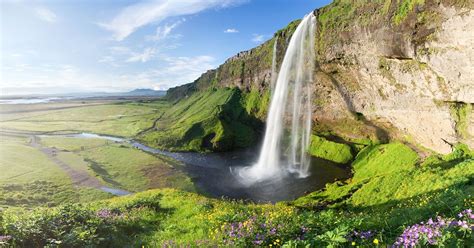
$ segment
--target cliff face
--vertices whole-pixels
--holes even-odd
[[[450,152],[452,143],[465,143],[474,149],[474,115],[472,106],[474,101],[474,7],[471,1],[444,0],[440,1],[421,0],[403,1],[360,1],[339,0],[314,12],[318,18],[316,45],[317,64],[314,82],[314,132],[330,139],[353,143],[384,142],[391,140],[401,140],[421,149],[425,148],[442,153]],[[207,72],[193,83],[168,90],[168,98],[177,100],[187,95],[213,87],[238,87],[244,94],[243,104],[248,113],[262,120],[265,118],[270,86],[273,43],[277,40],[277,61],[280,65],[289,40],[298,23],[297,21],[276,33],[273,38],[260,46],[231,58],[218,68]]]

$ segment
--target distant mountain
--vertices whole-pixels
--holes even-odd
[[[65,98],[88,98],[95,97],[93,98],[102,97],[160,97],[165,96],[167,91],[139,88],[131,91],[125,92],[85,92],[73,93],[51,94],[41,94],[19,95],[8,95],[4,96],[0,95],[0,100],[11,99],[34,99],[38,98],[38,99],[54,97]]]
[[[131,96],[164,96],[166,95],[166,91],[149,89],[139,88],[140,89],[135,89],[131,91],[123,93],[118,93],[118,95]]]

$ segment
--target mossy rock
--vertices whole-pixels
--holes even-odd
[[[353,157],[350,146],[345,144],[338,143],[326,140],[327,139],[317,136],[313,135],[311,141],[310,150],[309,148],[309,153],[313,156],[331,161],[342,164],[345,164],[351,161]]]
[[[369,146],[365,148],[357,155],[355,160],[352,165],[354,172],[353,181],[361,181],[367,178],[390,173],[397,171],[408,170],[413,169],[419,160],[418,154],[406,145],[397,142],[388,144]]]

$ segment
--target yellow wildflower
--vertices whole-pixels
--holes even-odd
[[[374,239],[373,242],[374,244],[378,245],[379,244],[379,240],[378,239]]]
[[[351,245],[354,246],[356,245],[356,242],[352,242]]]

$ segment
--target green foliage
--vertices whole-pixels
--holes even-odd
[[[405,20],[409,13],[413,11],[416,6],[422,6],[425,4],[425,0],[403,0],[400,5],[399,5],[392,18],[393,22],[397,25],[398,25]]]
[[[329,141],[324,138],[313,135],[312,134],[310,147],[308,152],[313,156],[321,158],[332,161],[338,163],[345,164],[349,162],[354,158],[351,151],[351,147],[348,145]]]
[[[216,151],[228,150],[233,148],[246,147],[253,143],[255,138],[255,133],[252,127],[255,122],[247,113],[241,103],[242,98],[241,93],[238,89],[222,89],[211,89],[201,92],[197,92],[189,97],[176,103],[164,113],[154,130],[146,133],[139,137],[143,141],[152,146],[162,148],[191,151],[208,151],[212,150]]]
[[[99,209],[85,205],[66,205],[56,208],[37,209],[32,211],[13,212],[9,211],[3,213],[1,231],[13,237],[12,245],[16,247],[122,247],[127,244],[135,242],[135,234],[146,232],[149,229],[159,224],[157,216],[163,211],[159,206],[159,200],[156,196],[152,201],[140,201],[128,202],[119,207],[113,208],[103,208]]]
[[[413,169],[418,161],[418,154],[405,145],[401,143],[389,143],[391,144],[376,145],[367,147],[364,149],[357,155],[355,160],[352,165],[355,172],[353,179],[355,181],[360,181],[375,176]]]
[[[259,119],[265,119],[269,106],[271,98],[271,93],[269,89],[265,90],[263,93],[257,90],[257,89],[253,89],[249,92],[243,94],[243,103],[242,103],[246,111],[249,116],[254,116]]]
[[[456,102],[451,104],[450,108],[451,112],[451,116],[452,116],[455,122],[455,126],[456,132],[459,137],[467,139],[470,136],[468,130],[471,112],[472,112],[472,104],[468,103]]]

